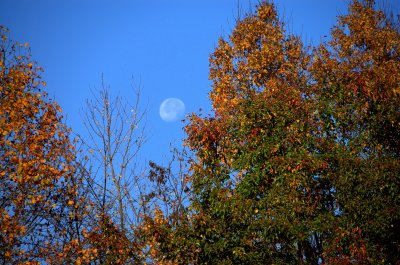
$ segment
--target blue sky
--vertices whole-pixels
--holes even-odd
[[[158,115],[159,106],[163,100],[169,97],[179,98],[186,104],[186,113],[197,112],[201,108],[206,113],[210,112],[210,103],[207,98],[211,83],[208,79],[208,57],[213,50],[220,36],[227,36],[233,27],[238,13],[238,6],[244,13],[255,6],[257,0],[115,0],[0,0],[0,24],[10,29],[10,38],[23,43],[28,42],[34,59],[44,68],[43,78],[47,83],[47,91],[61,106],[68,125],[77,133],[85,134],[80,114],[92,89],[100,87],[102,73],[106,84],[110,85],[112,94],[126,96],[134,104],[132,80],[142,85],[142,104],[148,108],[147,125],[149,139],[143,150],[143,159],[161,162],[168,153],[170,141],[179,145],[184,135],[181,122],[165,122]],[[304,40],[317,44],[335,23],[337,15],[347,13],[347,0],[275,0],[279,12],[293,32],[302,36]],[[388,2],[398,10],[399,3],[393,0]]]

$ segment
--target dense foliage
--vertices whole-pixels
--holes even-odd
[[[93,251],[85,243],[84,234],[85,228],[83,219],[85,215],[84,199],[81,195],[82,179],[76,157],[75,144],[69,140],[69,129],[61,122],[60,107],[46,96],[40,89],[46,84],[40,80],[41,69],[32,61],[26,49],[27,45],[21,45],[7,40],[7,33],[4,28],[0,28],[1,41],[0,49],[0,164],[0,264],[38,264],[44,262],[51,264],[70,264],[74,262],[89,261]]]
[[[213,85],[210,95],[215,115],[206,119],[193,115],[186,129],[188,136],[186,143],[194,151],[196,158],[192,165],[194,198],[192,206],[196,214],[193,221],[200,251],[198,263],[238,264],[339,263],[396,263],[400,258],[400,189],[399,139],[400,135],[400,28],[381,11],[375,10],[373,1],[353,1],[349,7],[349,15],[339,16],[339,23],[332,31],[332,39],[309,52],[302,44],[300,38],[286,33],[273,5],[265,2],[259,5],[257,12],[239,21],[228,40],[221,39],[210,59],[210,75]]]

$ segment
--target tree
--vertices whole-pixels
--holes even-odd
[[[330,157],[329,170],[330,179],[335,190],[335,202],[339,216],[336,226],[338,231],[335,240],[340,242],[330,255],[340,263],[356,259],[372,263],[382,262],[394,264],[400,260],[400,229],[398,225],[400,218],[400,165],[399,161],[400,155],[400,96],[400,31],[399,22],[388,18],[385,13],[374,8],[374,1],[353,1],[349,8],[349,14],[339,17],[339,23],[332,31],[332,41],[321,44],[314,52],[315,58],[310,70],[315,83],[313,89],[317,102],[316,115],[321,124],[317,138],[323,138],[324,143],[319,146],[319,151],[323,156]]]
[[[172,157],[168,165],[164,167],[150,161],[148,167],[142,171],[137,171],[140,150],[146,139],[145,128],[145,117],[146,111],[140,111],[140,91],[137,91],[135,104],[131,105],[122,97],[111,97],[109,88],[103,84],[98,96],[94,95],[87,103],[84,119],[89,138],[83,141],[86,145],[88,150],[90,178],[88,182],[90,188],[93,205],[93,211],[90,215],[95,225],[93,231],[90,235],[91,243],[97,248],[99,253],[97,261],[101,264],[140,264],[144,262],[156,264],[163,260],[157,240],[163,240],[166,244],[162,246],[164,250],[174,248],[169,245],[180,244],[177,234],[171,234],[177,227],[183,225],[187,221],[186,212],[187,199],[186,154],[175,149],[172,150]],[[180,238],[184,238],[183,233]]]
[[[89,262],[95,254],[96,250],[91,248],[86,239],[84,227],[85,209],[85,199],[82,193],[81,185],[83,176],[76,158],[77,152],[69,137],[70,130],[63,124],[60,107],[55,102],[48,99],[45,93],[40,91],[45,85],[40,76],[41,69],[31,59],[29,54],[26,50],[27,45],[19,45],[8,40],[6,28],[1,27],[0,62],[0,228],[0,263],[5,264],[39,264],[45,262],[49,264],[67,264]]]
[[[93,220],[97,225],[92,236],[92,242],[99,250],[99,264],[122,264],[139,262],[141,255],[139,249],[139,240],[136,234],[137,227],[141,222],[146,207],[142,203],[141,199],[145,193],[143,172],[137,171],[136,164],[138,160],[138,155],[146,139],[145,134],[145,111],[140,110],[140,90],[136,94],[136,100],[132,106],[122,97],[113,98],[102,80],[102,86],[97,95],[93,93],[92,99],[88,100],[84,114],[84,122],[88,135],[87,139],[81,138],[86,147],[89,160],[88,169],[90,177],[88,181],[93,207],[91,215]]]
[[[140,213],[136,213],[132,216],[126,214],[131,204],[131,193],[136,183],[135,179],[140,178],[138,172],[135,172],[135,166],[138,154],[145,140],[145,125],[144,127],[145,111],[140,111],[140,91],[137,91],[135,104],[131,105],[121,97],[112,98],[109,90],[102,81],[102,87],[98,96],[94,94],[92,100],[87,100],[87,104],[84,116],[84,121],[89,137],[84,142],[87,146],[91,154],[92,162],[91,166],[92,176],[95,185],[94,190],[96,206],[103,212],[118,216],[118,223],[122,230],[134,224]],[[137,207],[133,207],[129,210],[135,210]]]
[[[400,212],[399,187],[400,165],[399,161],[400,111],[399,107],[400,45],[399,26],[374,7],[374,1],[354,1],[349,4],[349,15],[339,16],[339,24],[332,31],[332,40],[311,51],[303,46],[299,37],[286,33],[272,3],[262,1],[256,12],[238,21],[228,40],[221,38],[210,60],[210,78],[213,82],[210,98],[214,109],[213,117],[192,116],[186,128],[187,135],[186,144],[194,153],[196,158],[191,165],[193,198],[191,206],[194,212],[189,227],[197,263],[240,264],[261,264],[376,263],[394,263],[400,260],[399,216]]]
[[[220,262],[229,264],[282,263],[291,263],[304,258],[311,262],[316,259],[315,254],[322,251],[319,242],[319,236],[315,236],[315,245],[310,244],[313,236],[311,227],[323,217],[316,214],[316,209],[328,207],[323,197],[319,195],[325,187],[323,180],[313,177],[323,170],[324,163],[310,153],[307,147],[311,140],[307,135],[307,128],[311,126],[311,103],[306,95],[309,79],[307,72],[309,58],[298,37],[287,35],[273,5],[268,3],[262,3],[258,8],[257,13],[238,22],[228,42],[222,39],[210,59],[210,77],[213,81],[213,89],[209,95],[215,110],[215,117],[204,119],[194,116],[186,129],[188,136],[187,143],[197,154],[198,162],[193,164],[193,185],[195,196],[194,207],[202,217],[196,230],[202,231],[201,242],[204,262]],[[312,190],[313,185],[319,189]]]

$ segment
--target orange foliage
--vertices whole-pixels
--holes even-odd
[[[25,46],[8,41],[5,28],[1,28],[0,91],[0,249],[0,253],[4,253],[3,264],[38,264],[45,261],[50,264],[61,264],[65,262],[78,264],[92,259],[92,253],[84,244],[80,226],[85,210],[83,204],[84,200],[79,194],[79,190],[82,180],[78,173],[75,148],[69,137],[69,130],[61,121],[61,108],[54,102],[48,100],[45,93],[41,93],[40,69],[30,58],[29,54],[24,54]]]

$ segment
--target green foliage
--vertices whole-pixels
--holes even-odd
[[[186,129],[188,135],[186,143],[197,157],[192,164],[193,201],[191,206],[195,213],[192,222],[199,246],[198,263],[223,264],[265,264],[370,263],[395,262],[400,258],[399,216],[400,212],[400,165],[399,161],[400,111],[399,93],[400,75],[400,41],[399,26],[387,19],[384,13],[375,9],[372,1],[353,1],[349,6],[349,15],[339,16],[339,24],[332,31],[332,40],[310,51],[303,47],[299,38],[286,33],[273,4],[264,2],[258,6],[257,12],[239,21],[228,40],[221,39],[217,48],[210,58],[210,75],[213,85],[210,96],[216,116],[205,118],[193,115]]]

